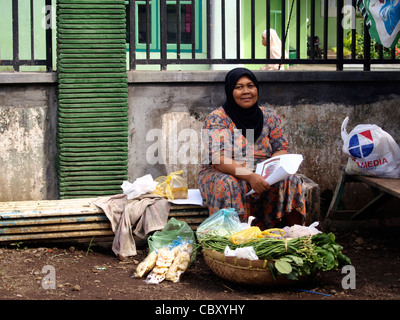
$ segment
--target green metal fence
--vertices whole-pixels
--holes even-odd
[[[1,0],[0,5],[0,71],[52,71],[55,58],[55,39],[56,35],[53,23],[55,23],[55,14],[53,10],[56,0]]]

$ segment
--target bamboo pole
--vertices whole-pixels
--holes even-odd
[[[32,218],[8,219],[0,220],[0,230],[5,227],[21,226],[36,225],[63,224],[72,223],[86,222],[108,221],[108,218],[104,215],[95,215],[75,216],[71,215],[71,216],[56,217]]]
[[[0,211],[0,219],[6,219],[27,218],[48,216],[58,216],[81,215],[92,214],[105,213],[100,208],[94,207],[89,208],[69,208],[39,209],[41,210],[26,208],[21,208],[17,210]]]
[[[91,223],[85,223],[79,224],[81,223],[68,224],[56,225],[52,225],[40,226],[42,225],[23,227],[14,227],[4,228],[1,230],[1,234],[24,234],[37,233],[60,232],[66,232],[80,230],[86,230],[111,229],[111,224],[108,222],[93,222]]]
[[[23,241],[35,240],[58,239],[65,239],[69,238],[73,239],[85,237],[102,236],[114,236],[113,232],[110,230],[92,230],[90,231],[83,231],[65,232],[43,233],[26,234],[14,235],[0,236],[0,242]]]

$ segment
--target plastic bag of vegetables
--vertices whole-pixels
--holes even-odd
[[[234,208],[229,208],[227,209],[222,209],[218,211],[204,220],[199,226],[196,232],[197,238],[200,239],[205,236],[213,235],[224,236],[229,236],[234,233],[238,232],[242,230],[242,225],[239,218],[238,214]]]

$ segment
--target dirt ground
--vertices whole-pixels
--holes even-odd
[[[186,272],[179,283],[165,281],[157,285],[149,285],[144,280],[132,277],[137,265],[147,254],[146,243],[142,244],[139,253],[131,262],[122,262],[112,253],[110,244],[93,244],[89,246],[90,238],[87,243],[32,244],[20,243],[0,247],[0,300],[7,300],[180,300],[242,300],[400,300],[400,227],[380,227],[375,224],[367,224],[358,226],[347,224],[347,228],[340,228],[334,231],[338,243],[344,247],[344,252],[351,260],[356,272],[356,289],[343,289],[342,280],[346,275],[339,270],[317,274],[315,278],[305,283],[298,283],[285,287],[247,287],[228,282],[215,275],[205,263],[200,252],[195,262]],[[51,288],[51,283],[44,280],[53,275],[55,280],[55,288]]]

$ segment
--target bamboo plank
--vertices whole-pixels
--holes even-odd
[[[98,198],[73,198],[75,199],[52,200],[30,201],[0,202],[0,218],[4,219],[9,218],[40,217],[44,215],[74,215],[95,214],[104,213],[102,209],[92,203]],[[185,205],[171,205],[171,215],[208,215],[207,207],[203,206]]]
[[[172,217],[178,218],[191,217],[207,217],[209,216],[208,212],[203,211],[201,212],[195,212],[197,211],[190,212],[184,211],[186,212],[174,211],[170,211],[170,212],[169,216]]]
[[[20,209],[7,212],[0,213],[0,219],[22,219],[35,217],[52,216],[61,216],[82,215],[103,213],[102,209],[95,207],[91,208],[68,208],[54,209],[52,210],[48,209],[34,210],[25,209],[27,210]]]
[[[58,216],[81,215],[104,213],[102,209],[91,203],[98,198],[90,198],[84,199],[80,198],[80,199],[53,200],[31,201],[2,202],[0,202],[0,219],[13,219],[20,218],[22,219],[27,218],[49,216]]]
[[[189,210],[190,212],[197,211],[206,211],[208,210],[206,205],[204,202],[203,206],[186,204],[181,204],[177,205],[172,203],[171,210]]]
[[[22,201],[0,202],[0,212],[6,212],[1,208],[16,207],[24,208],[35,207],[41,207],[52,208],[57,207],[55,208],[63,207],[90,206],[92,202],[98,198],[79,198],[81,199],[69,200],[41,200],[35,201],[37,200]]]
[[[25,241],[35,241],[65,239],[76,239],[97,236],[113,236],[111,225],[102,209],[93,204],[97,197],[93,198],[79,198],[56,200],[24,201],[4,202],[0,202],[0,242]],[[194,231],[201,224],[208,215],[208,211],[206,206],[183,205],[176,205],[172,204],[170,212],[170,216],[188,223]]]
[[[108,221],[108,219],[104,214],[102,215],[69,216],[55,217],[34,218],[20,219],[10,219],[0,220],[0,233],[2,233],[2,228],[9,227],[17,226],[40,225],[59,224],[76,223],[89,222]]]
[[[0,232],[1,235],[8,234],[19,234],[42,233],[62,232],[77,231],[84,231],[104,229],[111,230],[111,224],[108,222],[94,222],[90,223],[85,223],[81,224],[77,223],[71,224],[55,225],[41,226],[43,225],[34,226],[20,227],[16,227],[2,228]]]
[[[204,220],[204,218],[187,217],[180,217],[176,219],[179,220],[184,221],[190,225],[194,225],[201,224]]]
[[[24,234],[16,235],[8,235],[0,236],[0,242],[21,241],[37,240],[54,239],[82,238],[82,237],[105,236],[114,236],[112,230],[105,229],[103,230],[77,231],[71,232],[65,232],[43,233]]]

